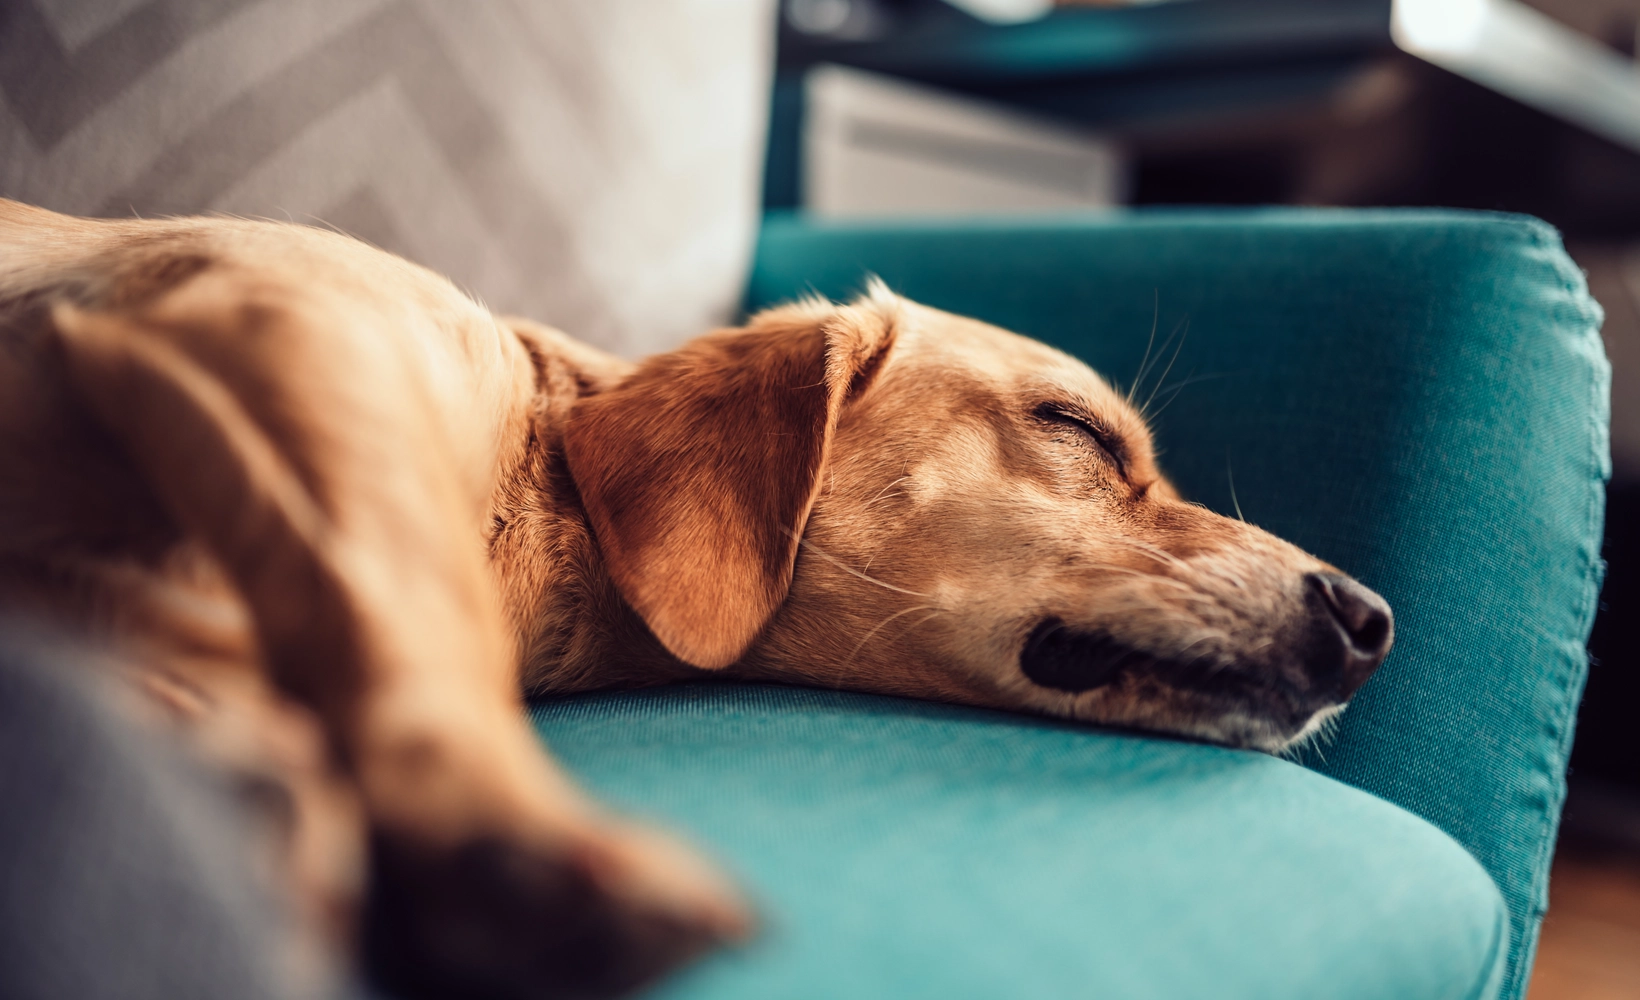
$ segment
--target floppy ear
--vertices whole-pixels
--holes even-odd
[[[566,457],[612,581],[669,652],[696,667],[719,669],[740,659],[788,593],[801,534],[816,496],[844,398],[862,390],[877,369],[892,339],[896,300],[882,290],[844,308],[813,300],[756,315],[746,329],[703,336],[675,352],[651,358],[617,387],[579,401],[566,426]]]

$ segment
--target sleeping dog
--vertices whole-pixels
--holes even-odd
[[[0,200],[0,605],[109,647],[153,706],[230,769],[277,791],[286,877],[311,926],[362,951],[378,981],[402,996],[593,996],[626,992],[712,944],[747,934],[751,920],[734,892],[684,846],[600,812],[553,767],[520,712],[520,695],[654,684],[710,673],[945,700],[1174,733],[1273,752],[1306,735],[1339,710],[1389,651],[1393,620],[1384,600],[1345,574],[1255,527],[1182,500],[1158,470],[1143,417],[1087,366],[1041,343],[899,298],[880,285],[847,306],[807,298],[634,366],[529,321],[496,317],[440,277],[343,235],[308,227],[231,219],[86,221]]]

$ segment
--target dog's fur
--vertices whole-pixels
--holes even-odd
[[[1390,645],[1388,610],[1376,596],[1284,541],[1181,500],[1157,469],[1144,419],[1085,365],[1028,339],[874,290],[850,306],[805,299],[634,366],[527,321],[496,318],[440,277],[342,235],[302,226],[226,219],[91,222],[0,200],[0,602],[111,646],[150,693],[233,768],[270,773],[293,800],[288,865],[315,922],[347,936],[367,862],[371,887],[361,943],[384,983],[405,993],[517,996],[618,993],[749,925],[736,896],[681,847],[608,818],[578,795],[540,750],[518,708],[519,695],[650,684],[712,672],[1036,711],[1275,750],[1316,727],[1368,676]]]

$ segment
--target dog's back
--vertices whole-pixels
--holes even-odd
[[[129,625],[141,606],[168,590],[162,564],[177,561],[183,539],[127,457],[74,391],[50,311],[58,300],[91,305],[118,297],[119,275],[133,266],[119,249],[134,242],[126,226],[71,219],[9,201],[0,201],[0,603],[15,613],[60,624],[83,636],[102,638]],[[165,631],[163,617],[149,613],[141,630],[155,636]],[[177,605],[200,607],[198,599]],[[212,617],[225,618],[221,606]]]
[[[379,396],[408,397],[430,415],[419,444],[455,465],[474,507],[481,507],[494,474],[496,399],[509,395],[519,376],[490,316],[438,277],[344,237],[311,228],[232,219],[86,221],[0,199],[0,603],[173,666],[190,658],[242,660],[255,657],[251,617],[208,546],[157,496],[152,471],[139,469],[121,432],[127,414],[107,412],[108,394],[88,381],[64,329],[88,315],[136,320],[162,310],[167,339],[210,365],[251,373],[249,386],[234,390],[240,403],[288,417],[286,431],[302,434],[306,410],[368,411]],[[307,450],[368,449],[370,427],[364,420],[353,440],[315,435]],[[190,449],[185,421],[158,428],[181,450]],[[283,386],[257,376],[252,369],[291,373]],[[209,452],[177,459],[209,464]],[[435,440],[447,429],[461,444]]]

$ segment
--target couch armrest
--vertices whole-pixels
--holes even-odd
[[[1586,670],[1585,644],[1597,600],[1608,444],[1609,369],[1597,334],[1601,313],[1551,227],[1525,216],[1441,211],[1146,211],[1045,221],[825,224],[774,216],[765,224],[746,301],[752,309],[811,290],[846,298],[873,272],[909,297],[1037,337],[1082,357],[1124,385],[1138,371],[1154,317],[1161,341],[1178,328],[1184,343],[1154,403],[1164,467],[1187,496],[1230,512],[1233,489],[1247,518],[1351,572],[1385,595],[1397,612],[1397,648],[1346,713],[1336,739],[1317,748],[1304,763],[1426,817],[1465,845],[1495,878],[1511,910],[1513,947],[1502,997],[1518,997],[1528,979],[1564,788],[1566,758]]]

